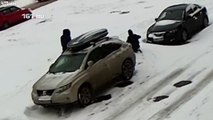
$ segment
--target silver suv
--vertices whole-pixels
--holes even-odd
[[[106,34],[101,35],[99,34],[106,33],[106,29],[100,29],[102,30],[93,31],[83,34],[73,41],[88,41],[87,43],[92,42],[92,44],[85,46],[81,49],[76,50],[71,48],[64,52],[50,67],[49,71],[43,76],[33,85],[32,98],[35,104],[45,106],[59,104],[68,104],[77,101],[83,106],[87,106],[92,102],[93,98],[93,94],[97,92],[100,88],[104,87],[111,82],[113,78],[118,77],[122,77],[123,80],[130,80],[133,74],[135,67],[135,55],[132,49],[131,45],[117,38],[106,37]]]

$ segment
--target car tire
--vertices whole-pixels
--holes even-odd
[[[132,78],[134,71],[134,65],[132,60],[131,59],[127,59],[123,62],[122,67],[122,74],[121,75],[123,80],[130,80]]]
[[[183,29],[181,32],[180,36],[181,42],[186,42],[188,40],[189,36],[186,30]]]
[[[204,17],[202,27],[203,29],[207,27],[209,23],[209,21],[207,17]]]
[[[3,25],[2,29],[3,27],[3,31],[4,30],[10,27],[10,24],[7,22],[6,21]]]
[[[83,85],[79,88],[78,93],[78,101],[81,107],[85,107],[92,103],[93,98],[92,91],[92,87],[91,89],[90,85],[84,84],[86,85]]]

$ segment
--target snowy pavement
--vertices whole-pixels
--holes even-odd
[[[136,33],[142,36],[141,40],[145,38],[147,28],[154,22],[154,18],[156,18],[164,8],[170,5],[181,3],[197,3],[207,7],[210,19],[210,23],[212,23],[213,11],[213,2],[210,0],[196,1],[198,0],[175,0],[171,1],[159,0],[101,0],[97,1],[93,0],[59,0],[55,2],[33,11],[35,15],[41,15],[45,17],[33,19],[8,29],[0,32],[0,64],[1,68],[0,77],[0,114],[0,120],[131,120],[208,120],[212,120],[213,104],[213,95],[211,91],[213,90],[213,67],[211,59],[213,59],[212,24],[191,38],[188,44],[175,46],[157,45],[144,43],[140,40],[143,54],[137,53],[136,55],[137,61],[136,70],[132,80],[133,84],[125,87],[114,87],[105,92],[106,95],[110,94],[113,98],[101,102],[95,103],[83,109],[76,107],[68,109],[64,116],[59,116],[57,109],[46,109],[40,106],[34,105],[31,99],[31,95],[32,85],[47,71],[49,67],[61,53],[60,36],[64,28],[70,28],[72,33],[73,38],[89,30],[100,28],[108,28],[110,36],[118,36],[125,41],[127,37],[127,30],[131,28]]]

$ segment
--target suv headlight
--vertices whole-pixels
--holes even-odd
[[[58,88],[56,90],[57,93],[60,93],[70,88],[71,87],[71,83],[70,83],[66,85]]]
[[[147,37],[152,38],[154,37],[154,34],[153,33],[149,33],[148,32]]]

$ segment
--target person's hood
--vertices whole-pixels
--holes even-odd
[[[174,20],[161,20],[159,21],[158,21],[151,26],[148,30],[148,32],[160,32],[172,30],[176,28],[182,24],[182,21]]]
[[[77,71],[69,73],[55,73],[57,74],[48,73],[46,74],[42,77],[34,84],[34,88],[38,90],[49,90],[58,88],[66,85],[74,81],[75,76],[77,76],[80,72],[78,69]]]
[[[63,35],[66,36],[70,36],[71,34],[70,30],[66,29],[63,30]]]

